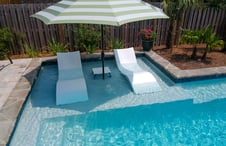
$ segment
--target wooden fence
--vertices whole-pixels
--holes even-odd
[[[0,4],[24,4],[27,3],[25,4],[31,3],[29,4],[33,3],[31,4],[38,3],[55,3],[61,0],[0,0]]]
[[[35,49],[39,51],[47,51],[46,47],[48,43],[52,38],[63,43],[68,43],[71,49],[73,49],[76,42],[75,33],[73,30],[78,27],[78,24],[46,25],[38,19],[30,17],[34,13],[41,10],[50,5],[51,4],[24,4],[4,5],[0,5],[0,27],[7,26],[16,32],[20,32],[24,33],[26,37],[22,39],[22,43],[30,46],[34,46]],[[126,24],[119,27],[105,26],[105,42],[108,47],[108,40],[119,39],[123,41],[125,45],[124,47],[128,47],[132,46],[136,47],[141,45],[141,41],[138,39],[137,34],[140,29],[150,27],[155,30],[158,36],[155,44],[156,46],[165,45],[168,31],[169,27],[169,20],[157,19],[159,20],[152,20],[142,21]],[[214,31],[220,35],[220,36],[225,37],[226,31],[226,19],[225,10],[219,10],[207,8],[197,9],[192,8],[187,10],[185,14],[183,28],[192,29],[199,29],[205,27],[209,25],[214,26]],[[13,47],[11,51],[13,55],[14,54],[20,54],[24,52],[22,48]],[[178,42],[179,38],[178,34],[174,42]],[[159,5],[159,3],[155,3],[155,5]],[[178,31],[181,28],[177,28]]]

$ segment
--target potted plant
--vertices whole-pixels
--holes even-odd
[[[138,37],[141,38],[142,42],[142,46],[144,51],[149,51],[151,50],[153,46],[153,42],[155,41],[157,36],[155,32],[153,30],[149,29],[143,29],[139,32],[138,33]]]

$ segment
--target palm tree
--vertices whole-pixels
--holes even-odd
[[[164,11],[168,14],[170,18],[170,22],[169,31],[167,35],[167,40],[166,45],[168,49],[173,47],[174,43],[174,40],[176,35],[176,31],[177,25],[180,28],[182,26],[186,8],[191,7],[189,6],[197,5],[199,2],[199,0],[163,0],[163,5]],[[180,21],[177,21],[178,20]]]
[[[202,30],[194,30],[196,31],[188,30],[182,30],[182,35],[181,42],[184,43],[188,44],[189,43],[193,45],[193,51],[191,57],[191,59],[196,59],[197,49],[197,44],[199,44],[202,40],[203,33]]]
[[[223,48],[224,46],[224,41],[219,39],[216,35],[216,34],[212,32],[212,28],[210,26],[206,27],[203,31],[202,38],[204,43],[206,43],[206,45],[205,50],[202,56],[201,60],[204,61],[206,60],[207,53],[210,51],[214,48]]]
[[[197,44],[201,43],[205,43],[206,45],[204,52],[201,59],[203,61],[205,61],[207,54],[210,51],[214,48],[218,48],[222,49],[224,46],[224,41],[219,39],[216,35],[216,34],[212,32],[212,28],[209,26],[201,30],[193,30],[195,31],[189,30],[182,30],[182,35],[181,42],[184,43],[188,44],[189,43],[193,45],[193,51],[191,57],[191,59],[196,59],[197,48]]]

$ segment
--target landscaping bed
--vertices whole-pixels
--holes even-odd
[[[185,70],[186,69],[191,69],[206,68],[213,67],[226,66],[226,52],[214,51],[208,53],[205,61],[202,61],[201,58],[202,55],[204,50],[203,48],[198,48],[197,54],[197,58],[195,59],[191,59],[192,50],[193,50],[192,48],[183,46],[181,46],[173,48],[173,50],[169,49],[154,49],[155,52],[173,64],[181,69]]]

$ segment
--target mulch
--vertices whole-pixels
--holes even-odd
[[[197,52],[197,58],[195,59],[191,59],[192,50],[194,50],[190,47],[181,46],[171,49],[173,50],[164,48],[162,49],[154,49],[155,52],[161,56],[166,59],[173,64],[181,69],[195,69],[204,68],[215,67],[226,66],[226,52],[214,51],[208,53],[205,61],[203,61],[202,62],[201,57],[204,51],[204,48],[200,47]]]

